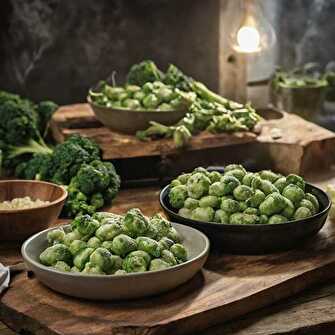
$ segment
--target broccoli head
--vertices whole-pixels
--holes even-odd
[[[74,183],[77,185],[78,189],[85,194],[90,194],[98,192],[107,190],[111,182],[119,184],[119,178],[116,174],[114,167],[112,163],[96,160],[88,164],[83,164],[76,175]]]
[[[68,199],[64,207],[63,214],[66,216],[74,216],[78,214],[91,214],[95,212],[95,210],[101,208],[106,205],[110,205],[118,192],[120,187],[120,179],[112,163],[108,162],[103,162],[99,160],[95,160],[89,164],[83,163],[78,172],[71,180],[70,184],[67,189],[68,193]]]
[[[52,161],[51,177],[51,181],[60,184],[68,185],[70,182],[72,177],[74,177],[84,163],[88,163],[100,159],[100,150],[98,145],[94,142],[89,139],[82,137],[78,135],[73,135],[67,139],[64,143],[57,145],[54,150]]]
[[[159,81],[163,78],[163,74],[157,67],[153,61],[149,60],[145,60],[137,64],[135,64],[131,67],[129,72],[127,76],[127,82],[130,84],[142,86],[146,83],[149,82]]]
[[[20,98],[19,96],[2,91],[0,91],[0,117],[1,121],[0,126],[0,136],[2,140],[2,149],[6,160],[13,160],[18,156],[26,154],[43,153],[51,153],[51,150],[45,143],[39,129],[39,114],[38,110],[32,102],[28,100]]]
[[[193,80],[192,78],[187,76],[178,68],[174,65],[170,64],[167,70],[163,80],[165,84],[170,85],[174,87],[176,87],[185,91],[192,91],[192,86]]]
[[[49,154],[35,154],[30,160],[24,161],[17,165],[15,171],[15,175],[19,178],[33,180],[48,180],[48,174],[50,166],[52,160],[52,156]]]
[[[57,109],[58,105],[51,101],[41,101],[36,107],[36,108],[38,115],[38,126],[39,130],[43,137],[45,137],[48,131],[50,121],[52,116]]]

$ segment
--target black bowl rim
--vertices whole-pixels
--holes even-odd
[[[194,220],[182,217],[177,213],[168,208],[168,207],[164,202],[164,196],[168,191],[170,187],[170,184],[166,185],[160,192],[159,199],[161,207],[168,213],[174,216],[179,220],[179,219],[183,222],[187,221],[195,226],[197,225],[202,226],[219,228],[218,227],[226,228],[241,229],[260,229],[258,228],[267,229],[274,229],[274,227],[283,227],[298,224],[303,222],[309,220],[315,219],[327,214],[331,207],[332,203],[327,193],[321,189],[309,183],[306,183],[306,186],[316,190],[324,195],[327,200],[327,204],[323,210],[309,217],[303,219],[293,220],[281,223],[273,224],[231,224],[223,223],[209,222]]]

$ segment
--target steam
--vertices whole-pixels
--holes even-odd
[[[23,90],[25,88],[29,76],[36,67],[44,54],[54,42],[54,38],[51,29],[51,17],[55,11],[48,5],[53,4],[49,1],[39,0],[33,0],[28,2],[24,0],[11,0],[13,10],[12,19],[9,26],[7,46],[11,55],[12,69],[14,72],[16,80]],[[16,51],[21,48],[21,52]]]
[[[296,43],[295,50],[296,60],[295,58],[296,65],[300,65],[306,62],[306,52],[309,47],[313,47],[314,41],[318,41],[320,37],[319,18],[323,11],[326,5],[326,0],[315,0],[312,8],[312,12],[308,20],[307,28],[303,35],[301,39]]]

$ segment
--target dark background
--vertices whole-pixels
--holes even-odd
[[[167,66],[170,61],[181,66],[186,72],[197,75],[199,79],[207,81],[210,86],[215,88],[216,84],[212,79],[217,71],[217,63],[209,48],[216,49],[218,24],[212,16],[217,0],[206,3],[201,0],[157,0],[153,1],[137,0],[85,0],[79,1],[57,0],[0,0],[0,88],[19,93],[36,100],[50,98],[59,103],[79,102],[85,99],[88,88],[99,80],[106,78],[113,70],[117,69],[117,81],[121,84],[131,64],[151,57],[161,66]],[[203,15],[204,6],[208,11],[208,15]],[[197,33],[201,26],[203,34]],[[200,27],[193,24],[199,21]]]
[[[117,69],[117,82],[122,83],[125,74],[131,64],[146,58],[152,58],[162,67],[173,61],[186,72],[207,83],[211,88],[216,89],[218,66],[216,55],[219,31],[215,8],[216,0],[84,0],[80,1],[58,0],[0,0],[0,88],[22,94],[35,100],[52,99],[60,104],[83,101],[89,87],[101,79],[108,77],[112,70]],[[335,0],[260,0],[260,2],[273,2],[273,8],[278,12],[276,25],[278,37],[278,62],[287,67],[311,61],[318,61],[325,64],[335,58],[335,45],[334,41],[335,25]],[[256,71],[262,71],[262,63],[259,63]]]
[[[335,31],[335,0],[280,0],[278,2],[280,11],[278,19],[279,31],[278,35],[279,39],[279,56],[278,58],[283,66],[290,67],[308,62],[319,62],[323,67],[329,62],[335,60],[335,45],[334,41]]]

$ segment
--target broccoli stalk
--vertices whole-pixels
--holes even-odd
[[[30,139],[26,144],[26,145],[19,146],[15,146],[9,145],[7,148],[7,157],[8,159],[12,159],[18,156],[25,154],[50,154],[54,151],[52,149],[48,147],[42,139],[38,142],[36,140]]]
[[[32,159],[24,161],[17,165],[15,172],[19,178],[44,180],[59,183],[57,184],[67,185],[68,197],[62,212],[63,216],[70,217],[74,217],[78,214],[93,214],[97,209],[110,204],[118,192],[120,187],[120,178],[116,172],[112,163],[101,161],[100,150],[97,144],[90,140],[77,135],[73,135],[61,144],[57,145],[53,151],[44,149],[45,153],[41,153],[39,144],[35,141],[34,146],[36,153]]]
[[[173,133],[173,127],[166,126],[156,122],[152,121],[150,123],[150,127],[143,131],[138,131],[135,136],[141,140],[147,140],[153,136],[158,137],[163,137],[168,138],[172,137]]]
[[[206,87],[203,83],[194,81],[192,84],[192,90],[203,99],[204,99],[210,102],[216,102],[225,106],[226,106],[229,101],[229,100],[213,92]]]
[[[52,102],[48,101],[41,102],[37,105],[28,100],[7,92],[0,91],[0,133],[1,141],[0,146],[3,152],[5,165],[8,167],[15,167],[19,161],[18,157],[29,154],[49,154],[53,151],[44,142],[42,134],[45,134],[48,126],[48,123],[52,115],[58,106]]]
[[[150,122],[150,127],[145,130],[136,132],[137,137],[141,140],[147,140],[151,138],[173,138],[177,148],[187,145],[192,135],[204,130],[207,130],[213,133],[243,131],[251,130],[261,118],[249,104],[245,105],[227,99],[213,92],[203,84],[186,75],[174,65],[170,64],[165,74],[160,73],[156,76],[158,68],[150,61],[145,61],[141,63],[134,65],[131,69],[128,76],[128,82],[152,87],[154,85],[150,82],[161,80],[166,85],[172,86],[177,97],[172,101],[178,101],[178,107],[189,111],[178,123],[172,126],[167,126],[154,122]]]

